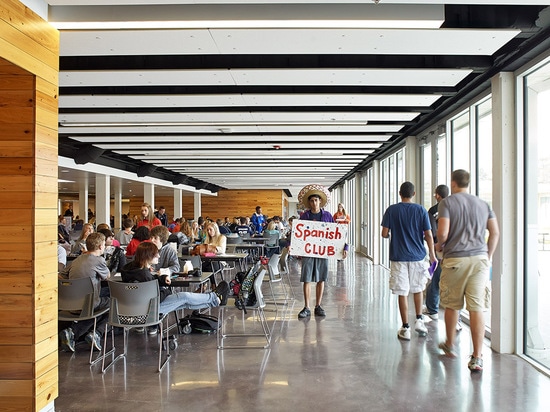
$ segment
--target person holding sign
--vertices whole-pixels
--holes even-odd
[[[299,312],[298,317],[300,319],[306,318],[311,316],[310,303],[310,282],[316,282],[316,304],[314,310],[315,316],[325,317],[326,315],[324,310],[321,306],[324,289],[324,284],[328,277],[328,254],[324,257],[302,256],[301,279],[303,286],[304,300],[305,304],[303,309]],[[331,213],[322,209],[328,202],[330,198],[330,194],[324,186],[313,184],[304,187],[299,193],[298,198],[300,203],[309,209],[303,212],[298,223],[294,222],[297,227],[302,220],[325,222],[334,222],[333,217]],[[348,245],[346,244],[344,248],[343,257],[347,256]]]

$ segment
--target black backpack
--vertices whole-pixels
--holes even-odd
[[[217,332],[220,327],[217,317],[205,314],[201,314],[199,310],[195,310],[190,314],[181,319],[179,324],[180,330],[183,334],[190,334],[191,332],[198,333],[208,333]]]
[[[243,310],[246,314],[246,306],[253,306],[257,301],[256,295],[253,287],[255,279],[258,273],[260,267],[260,263],[258,262],[252,267],[251,267],[241,284],[237,299],[235,301],[235,305],[238,309]]]

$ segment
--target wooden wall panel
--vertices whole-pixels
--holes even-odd
[[[0,300],[3,306],[3,315],[0,322],[0,409],[37,411],[52,403],[58,394],[57,349],[57,229],[57,153],[59,32],[17,0],[3,0],[0,6],[0,95],[3,99],[0,120],[0,264],[4,270],[0,273]]]

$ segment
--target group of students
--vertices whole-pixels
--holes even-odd
[[[60,271],[60,278],[71,279],[91,277],[95,290],[95,308],[109,306],[109,289],[104,283],[119,271],[122,282],[145,282],[157,279],[160,289],[160,313],[168,313],[178,309],[199,309],[216,307],[226,303],[230,285],[222,280],[211,293],[173,292],[170,287],[172,274],[180,271],[180,263],[176,252],[168,243],[170,232],[166,226],[157,224],[150,229],[145,224],[137,228],[127,248],[142,228],[146,228],[150,236],[137,244],[129,262],[120,246],[113,246],[116,237],[109,228],[101,228],[95,233],[92,226],[85,236],[80,253],[70,264]],[[101,350],[102,337],[105,332],[107,321],[107,314],[98,320],[95,334],[93,330],[93,320],[60,325],[59,340],[61,348],[66,351],[74,352],[76,343],[80,341],[86,341],[96,349]],[[221,237],[214,227],[207,227],[207,240],[221,243]],[[157,327],[147,329],[150,335],[157,334]]]

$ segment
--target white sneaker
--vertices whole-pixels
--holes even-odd
[[[404,340],[409,340],[411,339],[411,335],[410,328],[406,328],[402,327],[398,330],[398,338]]]
[[[421,319],[417,319],[415,322],[415,330],[419,335],[420,336],[426,336],[428,333],[428,331],[424,324],[424,321]]]
[[[461,322],[459,322],[461,321],[457,322],[456,327],[456,332],[458,332],[462,331],[463,328]]]

